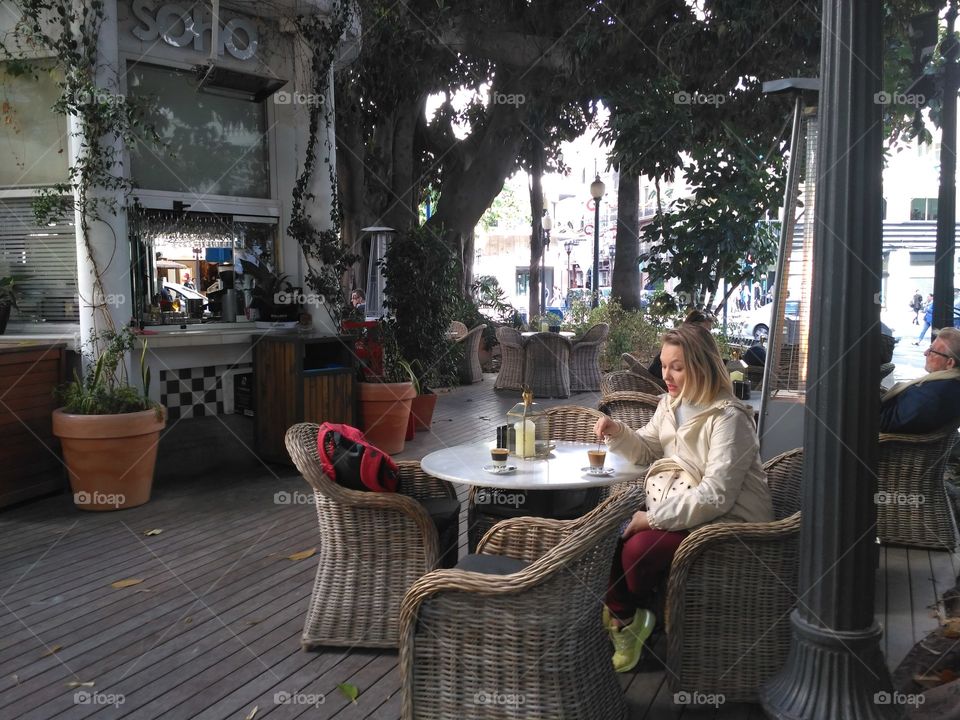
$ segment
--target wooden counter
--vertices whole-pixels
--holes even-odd
[[[66,343],[24,345],[20,347],[0,347],[0,469],[0,507],[65,489],[67,483],[60,458],[59,443],[52,435],[51,414],[56,405],[53,395],[54,389],[65,381]]]

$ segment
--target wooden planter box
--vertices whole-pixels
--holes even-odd
[[[0,395],[4,399],[0,406],[0,469],[0,507],[63,490],[67,485],[60,454],[59,444],[52,434],[52,413],[56,406],[53,394],[54,389],[65,381],[65,345],[61,343],[20,347],[0,347]]]

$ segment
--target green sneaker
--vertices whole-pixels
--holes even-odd
[[[642,654],[644,644],[650,636],[655,625],[655,617],[651,611],[641,609],[637,610],[631,623],[619,629],[611,628],[609,632],[614,645],[613,665],[616,672],[628,672],[636,667]]]

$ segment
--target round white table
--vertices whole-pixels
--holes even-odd
[[[528,338],[538,334],[558,334],[562,337],[572,339],[575,337],[575,333],[570,331],[561,331],[558,333],[552,333],[540,331],[526,331],[521,333],[522,337]]]
[[[490,450],[496,444],[492,441],[451,447],[429,453],[421,461],[421,468],[428,474],[451,482],[492,488],[532,490],[564,490],[603,486],[644,477],[647,467],[636,465],[621,457],[607,453],[605,467],[614,469],[613,475],[591,476],[580,469],[588,465],[587,450],[596,449],[598,444],[558,441],[549,458],[524,460],[515,456],[508,456],[507,465],[515,465],[517,470],[507,473],[493,473],[483,470],[484,466],[491,465]]]

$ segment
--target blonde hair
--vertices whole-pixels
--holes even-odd
[[[718,347],[711,333],[703,325],[696,323],[683,323],[665,333],[662,339],[663,344],[677,345],[682,350],[685,375],[685,380],[680,397],[694,404],[701,405],[713,402],[720,394],[732,395],[732,384]]]

